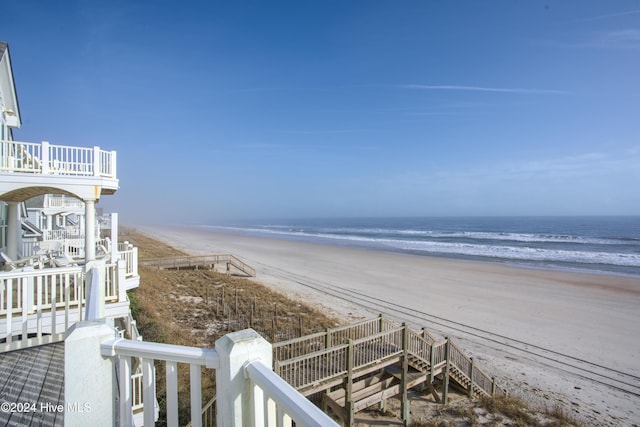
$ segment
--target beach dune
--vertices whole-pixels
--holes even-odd
[[[493,263],[420,256],[251,236],[196,227],[160,227],[140,226],[138,230],[192,254],[234,253],[257,270],[256,280],[345,319],[368,317],[381,313],[456,339],[513,393],[550,407],[556,403],[567,406],[590,423],[614,425],[639,423],[640,411],[636,409],[640,390],[640,334],[637,329],[640,322],[640,280],[627,277],[519,268]]]

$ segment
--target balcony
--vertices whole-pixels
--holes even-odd
[[[71,266],[70,267],[37,269],[31,268],[0,273],[0,353],[63,340],[65,333],[74,323],[84,320],[86,309],[90,275],[83,266]],[[129,315],[129,303],[126,293],[127,285],[125,260],[106,264],[101,267],[94,267],[103,284],[99,292],[101,297],[105,315],[111,318],[125,317]]]
[[[103,151],[98,147],[88,148],[53,145],[43,141],[42,144],[4,140],[0,142],[0,171],[7,172],[83,176],[97,176],[116,179],[116,151]]]
[[[94,186],[98,186],[102,194],[113,194],[118,188],[118,182],[116,172],[116,151],[104,151],[98,147],[89,148],[54,145],[47,142],[35,143],[1,140],[0,145],[0,174],[3,174],[0,193],[7,193],[27,187],[53,187],[72,194],[82,199],[97,199],[101,193],[95,194]],[[35,194],[22,193],[5,199],[19,201],[25,200]]]
[[[84,214],[84,203],[79,199],[62,194],[46,194],[43,201],[43,211],[47,214],[62,212],[81,214]]]

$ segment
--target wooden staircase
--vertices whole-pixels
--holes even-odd
[[[231,274],[231,266],[250,277],[256,277],[256,270],[232,254],[211,254],[209,255],[187,256],[182,256],[139,260],[139,265],[150,266],[165,269],[177,269],[184,268],[189,269],[208,268],[212,268],[217,264],[226,264],[227,273]]]
[[[274,344],[274,370],[284,379],[307,397],[321,392],[323,405],[343,420],[346,425],[353,425],[354,414],[388,398],[400,395],[403,403],[403,420],[408,418],[407,390],[421,384],[432,394],[437,402],[447,403],[449,380],[466,391],[470,397],[507,394],[505,390],[497,386],[494,380],[476,366],[473,361],[450,339],[438,340],[424,329],[420,333],[410,329],[406,324],[398,325],[382,317],[375,318],[295,339]],[[442,386],[441,395],[436,390],[436,386]]]

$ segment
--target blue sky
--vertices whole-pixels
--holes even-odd
[[[294,1],[184,2],[118,1],[12,2],[4,5],[0,39],[9,42],[23,122],[14,139],[65,145],[96,146],[118,152],[119,192],[101,199],[99,206],[121,213],[122,222],[214,222],[226,219],[373,216],[640,214],[640,1]]]

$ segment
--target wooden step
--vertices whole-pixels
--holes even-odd
[[[382,371],[379,373],[360,380],[352,384],[352,396],[359,392],[361,390],[379,383],[390,376],[386,373]],[[344,398],[346,391],[344,388],[341,388],[328,393],[326,395],[336,401]]]

